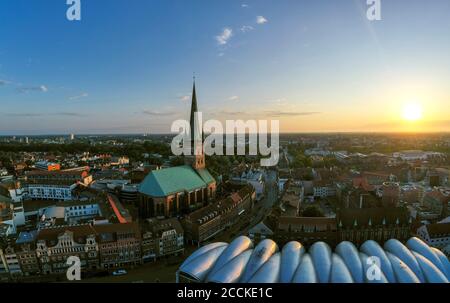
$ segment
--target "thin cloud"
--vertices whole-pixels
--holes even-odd
[[[66,112],[46,113],[28,113],[24,112],[26,113],[7,113],[3,114],[6,116],[15,117],[34,117],[53,116],[62,116],[79,117],[83,117],[86,115],[76,112]]]
[[[144,110],[143,113],[147,115],[154,116],[171,116],[177,114],[174,112],[164,112],[149,110]]]
[[[264,24],[268,22],[268,20],[263,16],[257,16],[256,21],[257,24]]]
[[[89,96],[88,93],[82,93],[82,94],[74,96],[69,97],[69,100],[77,100],[83,98],[85,98]]]
[[[0,79],[0,86],[6,85],[11,83],[10,82],[5,80]]]
[[[44,85],[39,85],[41,86],[37,86],[19,87],[17,88],[18,92],[22,93],[37,92],[44,92],[44,93],[48,91],[48,88]]]
[[[243,8],[248,8],[249,6],[249,5],[244,3],[240,6]]]
[[[245,25],[241,27],[240,30],[242,33],[246,33],[253,30],[254,28],[253,26]]]
[[[82,117],[86,115],[80,113],[74,112],[57,112],[59,113],[54,113],[50,115],[59,116],[65,116],[78,117]]]
[[[227,27],[228,28],[224,28],[221,34],[217,36],[216,35],[216,40],[219,45],[226,45],[231,37],[233,36],[233,32],[232,29]]]
[[[189,101],[191,97],[190,95],[182,95],[184,96],[180,96],[179,99],[184,102]]]
[[[214,115],[219,115],[234,116],[247,115],[247,113],[242,111],[229,111],[223,110],[216,113],[211,113],[211,115],[216,116]]]
[[[236,96],[232,96],[228,99],[231,101],[238,101],[239,100],[239,96],[238,96],[234,95]]]
[[[321,114],[321,112],[292,112],[274,111],[266,111],[265,113],[269,116],[277,117],[288,116],[305,116]]]
[[[287,99],[285,98],[279,98],[275,100],[274,99],[274,103],[275,103],[279,106],[284,106],[288,104]]]
[[[5,116],[20,117],[38,117],[43,116],[46,114],[38,113],[7,113],[9,114],[5,114]]]

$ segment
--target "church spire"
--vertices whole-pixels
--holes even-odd
[[[198,120],[197,123],[197,129],[195,121],[197,119],[196,114],[197,112],[198,114],[198,109],[196,93],[195,77],[194,75],[193,80],[192,100],[191,102],[190,123],[190,130],[191,142],[193,142],[196,140],[201,139],[202,136],[200,136],[200,130],[198,129],[199,125]]]
[[[192,100],[190,116],[190,131],[191,151],[191,155],[185,158],[196,169],[205,167],[205,159],[203,151],[203,134],[199,116],[196,92],[195,76],[194,75],[193,80]]]
[[[198,108],[196,94],[195,80],[195,76],[194,75],[193,82],[192,100],[191,105],[190,121],[191,135],[191,140],[194,140],[195,120],[195,113],[198,112]]]

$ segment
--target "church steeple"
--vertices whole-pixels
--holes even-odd
[[[191,104],[190,121],[191,141],[193,142],[195,139],[195,129],[196,131],[195,124],[195,120],[196,118],[195,113],[198,112],[197,98],[196,96],[195,77],[194,75],[193,81],[192,100]]]
[[[197,101],[195,79],[194,75],[193,84],[192,97],[192,101],[190,115],[190,131],[191,151],[191,155],[185,157],[187,164],[191,165],[195,169],[202,169],[206,166],[205,162],[205,158],[203,150],[203,133],[201,128],[201,124],[199,120],[198,113],[199,115]]]

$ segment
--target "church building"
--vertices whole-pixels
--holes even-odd
[[[190,120],[191,142],[191,155],[185,155],[185,165],[157,170],[150,172],[139,186],[139,214],[141,218],[162,217],[172,217],[188,213],[194,210],[205,206],[215,198],[216,188],[216,182],[206,167],[205,157],[203,149],[203,140],[202,136],[197,136],[197,132],[194,127],[198,125],[195,121],[198,110],[195,86],[195,81],[193,87]],[[199,152],[194,153],[194,146],[197,146]]]

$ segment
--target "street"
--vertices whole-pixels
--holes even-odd
[[[240,234],[243,235],[247,234],[249,230],[263,220],[278,200],[278,189],[277,176],[277,172],[273,170],[267,170],[266,177],[266,194],[263,200],[259,202],[255,203],[255,208],[257,211],[253,216],[250,223]]]

